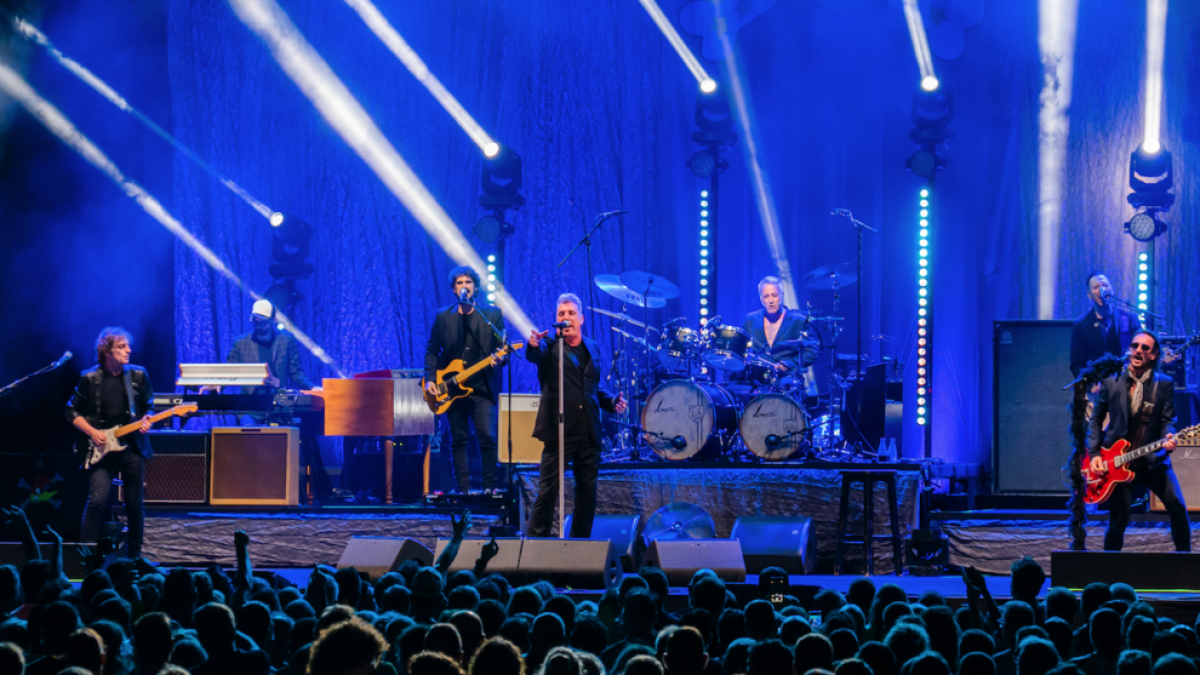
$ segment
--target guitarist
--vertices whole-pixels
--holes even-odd
[[[475,299],[481,282],[478,274],[471,267],[459,266],[449,272],[449,282],[457,302],[439,310],[435,317],[427,347],[424,366],[427,391],[436,394],[435,372],[446,367],[458,358],[468,367],[500,349],[504,344],[487,323],[502,329],[504,320],[500,309],[479,302]],[[470,439],[469,425],[473,423],[480,450],[483,491],[488,494],[496,491],[498,448],[497,437],[499,396],[501,388],[501,371],[494,367],[481,372],[462,384],[473,389],[471,394],[453,402],[446,413],[450,428],[454,476],[458,492],[465,494],[470,491],[470,480],[468,450]],[[493,366],[503,365],[504,360],[497,360]]]
[[[82,522],[81,541],[97,542],[102,517],[108,505],[113,477],[120,472],[124,486],[124,498],[128,524],[127,556],[133,560],[141,555],[144,530],[143,492],[146,461],[152,456],[151,441],[145,433],[151,427],[147,420],[153,389],[145,368],[130,364],[132,337],[121,327],[109,327],[102,330],[96,342],[98,365],[82,373],[74,394],[67,405],[66,418],[88,438],[78,445],[81,464],[88,450],[88,440],[103,444],[105,440],[104,430],[142,419],[142,432],[125,437],[126,450],[106,454],[99,462],[89,468],[89,491]]]
[[[1132,338],[1128,369],[1102,382],[1095,413],[1091,418],[1089,441],[1092,472],[1102,473],[1105,469],[1100,453],[1101,441],[1105,448],[1124,438],[1134,449],[1165,438],[1166,442],[1158,453],[1134,460],[1128,467],[1134,472],[1133,481],[1117,484],[1109,499],[1110,518],[1104,541],[1104,550],[1121,550],[1125,531],[1130,518],[1131,484],[1144,486],[1157,495],[1164,505],[1170,519],[1172,538],[1177,551],[1191,551],[1190,528],[1186,505],[1168,454],[1176,448],[1175,429],[1174,383],[1171,378],[1156,371],[1160,348],[1157,335],[1147,330],[1140,330]],[[1110,419],[1107,431],[1101,430],[1106,413]]]

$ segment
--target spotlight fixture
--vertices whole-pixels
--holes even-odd
[[[500,144],[493,142],[489,142],[484,146],[483,151],[486,157],[490,158],[494,158],[499,154],[500,150]]]
[[[915,175],[926,180],[931,180],[939,169],[943,168],[946,164],[946,159],[934,151],[926,148],[920,148],[914,152],[906,162],[906,167]]]
[[[1131,154],[1129,176],[1129,184],[1133,191],[1126,199],[1135,208],[1148,208],[1152,210],[1168,209],[1174,202],[1175,196],[1169,192],[1173,186],[1173,170],[1171,153],[1160,146],[1156,152],[1149,152],[1142,144]]]
[[[689,159],[687,163],[688,168],[698,177],[703,178],[710,178],[715,174],[723,171],[729,167],[728,162],[720,158],[715,150],[709,149],[696,151]]]
[[[710,78],[706,78],[700,82],[699,88],[702,93],[711,94],[717,90],[717,85],[716,81]]]
[[[1138,241],[1147,242],[1166,232],[1168,226],[1156,217],[1156,213],[1152,208],[1136,213],[1124,226],[1125,232]]]
[[[497,242],[513,233],[514,228],[504,220],[503,210],[497,210],[491,214],[483,216],[475,224],[473,229],[477,237],[484,243],[492,244]]]
[[[275,211],[270,218],[272,237],[272,258],[275,263],[270,265],[268,270],[271,276],[278,278],[303,278],[313,275],[313,266],[309,262],[313,229],[307,222],[296,216]]]
[[[953,119],[954,113],[954,100],[953,91],[948,87],[940,87],[936,78],[931,76],[923,79],[919,90],[914,92],[911,105],[911,119],[914,126],[918,129],[945,129]],[[934,88],[928,87],[931,80]]]
[[[929,92],[937,90],[940,84],[935,75],[928,75],[921,80],[921,87],[924,91]]]
[[[486,209],[495,210],[510,208],[518,208],[525,203],[524,197],[519,194],[522,183],[522,159],[510,148],[501,145],[494,157],[483,162],[481,173],[481,188],[484,194],[479,199],[480,206]]]
[[[714,93],[698,96],[695,105],[694,118],[698,131],[693,132],[692,137],[693,142],[702,145],[730,145],[737,141],[737,134],[733,130],[735,120],[732,115],[726,97]]]

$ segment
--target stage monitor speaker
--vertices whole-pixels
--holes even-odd
[[[540,400],[540,394],[512,394],[512,464],[536,464],[540,462],[543,446],[543,442],[532,437]],[[509,463],[508,446],[509,420],[509,394],[500,394],[498,450],[500,463]]]
[[[1176,474],[1183,498],[1189,512],[1200,512],[1200,447],[1180,444],[1170,456],[1173,470]],[[1165,508],[1158,496],[1151,492],[1151,510],[1155,512],[1165,512]],[[1177,391],[1177,400],[1180,395]],[[1180,429],[1184,426],[1179,424]]]
[[[1120,582],[1129,584],[1140,592],[1156,591],[1169,592],[1195,591],[1200,590],[1200,554],[1172,552],[1086,551],[1059,550],[1051,552],[1051,566],[1049,571],[1053,586],[1060,586],[1075,590],[1082,589],[1090,583],[1098,582],[1109,584]],[[1167,532],[1161,536],[1169,542]]]
[[[210,504],[243,506],[274,505],[299,505],[299,429],[292,427],[231,427],[212,429],[210,484]]]
[[[350,539],[337,564],[338,569],[353,567],[358,571],[366,573],[373,582],[389,572],[397,570],[406,560],[415,559],[424,566],[432,565],[435,556],[425,546],[413,539],[407,538],[373,537],[361,537],[355,536]]]
[[[782,568],[790,575],[811,574],[815,564],[815,529],[811,518],[798,516],[745,516],[737,518],[729,537],[740,542],[747,573],[758,574],[765,568],[774,566]]]
[[[530,583],[541,580],[548,581],[558,588],[591,589],[615,589],[620,583],[624,573],[617,551],[610,540],[586,539],[526,538],[521,549],[518,576],[522,583]]]
[[[1073,379],[1068,366],[1072,321],[995,321],[993,340],[993,470],[995,490],[999,493],[1067,494],[1062,469],[1072,452],[1068,430],[1070,419],[1068,408],[1074,394],[1061,388]]]
[[[607,539],[611,541],[619,556],[624,570],[631,571],[639,569],[645,549],[643,534],[645,520],[640,514],[624,515],[612,514],[608,515],[596,515],[589,539]],[[573,514],[568,514],[564,523],[565,530],[569,533],[572,526]]]
[[[687,586],[695,572],[705,568],[712,569],[725,583],[743,583],[746,577],[746,569],[742,549],[738,541],[733,539],[656,539],[650,543],[643,561],[643,567],[651,566],[661,568],[666,574],[671,586]]]
[[[154,455],[145,465],[145,488],[143,500],[146,505],[206,504],[208,499],[208,462],[210,433],[204,432],[149,431],[151,445]],[[122,484],[118,499],[124,503],[124,489]]]
[[[523,542],[522,537],[504,538],[496,537],[499,548],[497,555],[489,561],[484,574],[499,573],[511,582],[516,582]],[[458,553],[446,574],[463,570],[472,571],[484,545],[490,542],[492,538],[466,538],[462,542]],[[440,558],[450,540],[446,538],[438,538],[434,553],[434,561]]]

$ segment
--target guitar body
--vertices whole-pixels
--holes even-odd
[[[422,379],[422,389],[425,400],[431,411],[435,414],[444,414],[455,400],[468,396],[473,392],[472,388],[459,385],[456,377],[466,369],[465,363],[459,358],[450,362],[445,369],[436,371],[435,382],[438,394],[434,395],[425,389],[426,382]]]
[[[114,427],[109,429],[104,430],[105,437],[105,444],[98,444],[89,438],[87,454],[84,464],[84,468],[87,469],[101,461],[108,453],[124,451],[128,447],[121,442],[116,434],[120,427]]]
[[[1082,459],[1082,470],[1086,483],[1084,502],[1093,505],[1105,502],[1111,495],[1117,484],[1131,481],[1134,477],[1134,473],[1125,466],[1116,466],[1115,459],[1126,452],[1129,447],[1129,443],[1123,439],[1117,441],[1109,448],[1102,448],[1100,454],[1108,470],[1105,474],[1093,475],[1090,469],[1090,457],[1086,456]]]

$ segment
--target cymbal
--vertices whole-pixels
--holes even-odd
[[[803,277],[802,281],[807,288],[818,290],[831,290],[835,287],[843,288],[853,284],[857,281],[857,277],[852,273],[853,267],[848,263],[840,263],[832,265],[823,266],[812,270]]]
[[[657,308],[665,306],[667,300],[657,297],[647,298],[642,294],[627,287],[617,275],[604,274],[595,276],[594,282],[598,288],[611,296],[616,298],[623,303],[640,307]]]
[[[659,539],[702,539],[715,538],[716,534],[714,522],[710,515],[697,505],[683,502],[675,502],[664,506],[653,513],[647,521],[644,530],[644,537],[647,543]]]
[[[680,289],[675,285],[663,277],[646,272],[636,271],[629,271],[620,275],[621,282],[627,287],[645,295],[650,298],[672,299],[680,296]]]
[[[589,307],[589,309],[602,314],[643,329],[647,328],[646,324],[643,323],[634,319],[628,315],[622,313],[614,312],[600,308],[594,307]],[[659,332],[656,328],[650,327],[649,330],[653,332]]]
[[[643,339],[633,335],[628,332],[614,326],[610,329],[628,338],[638,345],[649,351],[654,351],[654,349],[648,345],[648,343]]]

